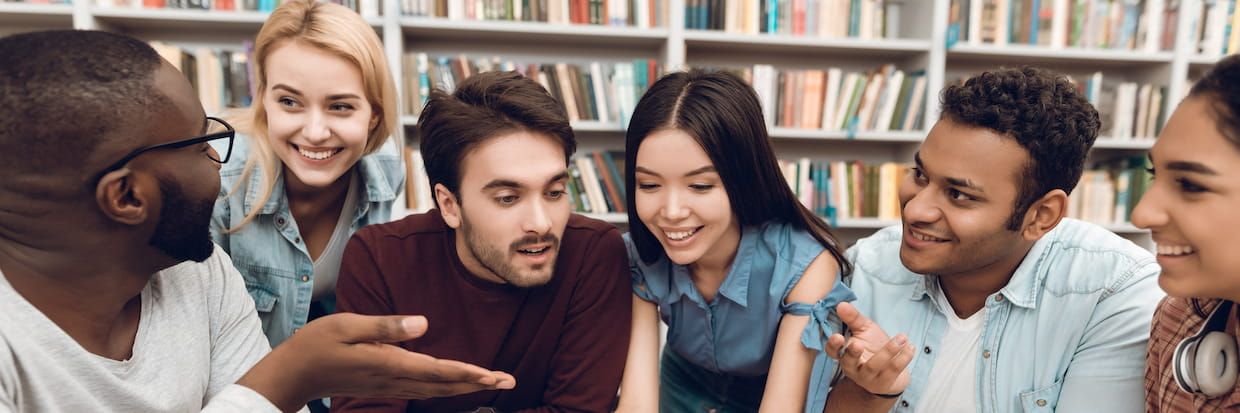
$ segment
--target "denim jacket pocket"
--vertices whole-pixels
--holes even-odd
[[[1034,390],[1023,392],[1020,394],[1022,410],[1029,413],[1038,412],[1054,412],[1061,392],[1062,384],[1062,380],[1056,380],[1054,383]]]
[[[274,308],[278,298],[277,295],[261,287],[247,285],[247,290],[255,303],[256,310],[260,313],[270,313]]]

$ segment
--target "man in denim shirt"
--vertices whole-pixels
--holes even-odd
[[[1068,195],[1081,177],[1086,155],[1100,128],[1097,112],[1064,77],[1034,68],[990,71],[944,90],[941,116],[914,157],[916,165],[900,187],[903,225],[885,229],[858,242],[847,254],[856,269],[847,281],[858,296],[855,309],[840,306],[839,315],[852,331],[851,339],[833,335],[828,346],[830,354],[841,354],[843,374],[828,402],[867,406],[869,411],[916,412],[946,411],[957,412],[1118,412],[1141,411],[1143,400],[1143,363],[1152,313],[1162,294],[1155,284],[1159,268],[1150,252],[1098,226],[1066,218]],[[906,371],[890,362],[905,339],[917,353]],[[903,333],[888,342],[886,332]]]

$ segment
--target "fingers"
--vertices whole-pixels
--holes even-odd
[[[423,335],[428,330],[428,320],[422,316],[368,316],[349,313],[339,313],[317,319],[312,323],[327,323],[330,329],[337,333],[340,341],[346,343],[381,342],[390,343],[411,340]]]
[[[911,361],[915,353],[906,336],[901,334],[888,341],[881,349],[866,360],[860,368],[857,376],[853,377],[854,381],[871,392],[882,393],[890,393],[902,390],[892,388],[895,381],[900,376]]]
[[[457,396],[482,391],[495,390],[495,387],[472,383],[453,383],[431,382],[408,379],[391,379],[382,384],[366,389],[358,389],[359,392],[369,393],[354,397],[379,398],[394,398],[420,400],[425,399]]]
[[[411,352],[395,346],[383,344],[376,344],[379,354],[377,358],[381,360],[377,365],[385,366],[389,377],[425,382],[474,384],[497,389],[509,389],[515,386],[516,379],[508,373],[491,371],[478,366],[454,360],[438,359],[421,353]]]
[[[842,357],[841,350],[846,343],[846,339],[842,334],[836,333],[828,337],[825,349],[826,354],[833,359],[838,360]]]

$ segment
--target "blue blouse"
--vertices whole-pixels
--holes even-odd
[[[801,336],[802,345],[819,352],[814,360],[805,412],[823,412],[835,361],[824,354],[826,338],[832,333],[829,322],[838,322],[834,309],[839,302],[855,300],[855,296],[839,278],[826,298],[812,305],[803,303],[784,304],[785,299],[811,262],[824,251],[824,247],[810,234],[785,223],[769,222],[744,228],[735,259],[713,302],[706,302],[694,285],[688,267],[673,263],[665,256],[650,264],[642,262],[629,234],[624,237],[628,248],[634,292],[639,297],[657,305],[662,319],[668,326],[666,346],[687,360],[712,372],[743,376],[767,375],[772,358],[780,321],[785,313],[810,316],[810,321]]]

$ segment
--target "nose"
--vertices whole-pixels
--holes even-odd
[[[1134,208],[1131,214],[1131,220],[1134,225],[1143,229],[1150,229],[1166,225],[1169,220],[1168,214],[1162,204],[1161,200],[1162,192],[1159,185],[1155,184],[1145,193]]]
[[[331,136],[330,130],[328,126],[324,115],[320,113],[314,112],[309,115],[302,129],[302,136],[312,145],[316,145],[323,142]]]
[[[547,202],[540,200],[532,201],[528,217],[524,220],[522,230],[527,233],[542,234],[546,234],[550,231],[552,224],[550,206]]]
[[[214,161],[210,163],[212,163],[217,170],[222,169],[222,163],[214,160],[222,159],[221,156],[216,149],[212,146],[208,144],[208,156]]]
[[[935,204],[931,195],[931,191],[926,188],[918,187],[910,190],[907,200],[902,204],[902,216],[904,221],[909,224],[916,223],[930,223],[938,221],[942,218],[942,210]]]
[[[665,204],[661,210],[661,215],[668,221],[675,221],[682,220],[689,217],[690,213],[690,209],[685,204],[677,190],[668,190],[665,200]]]

